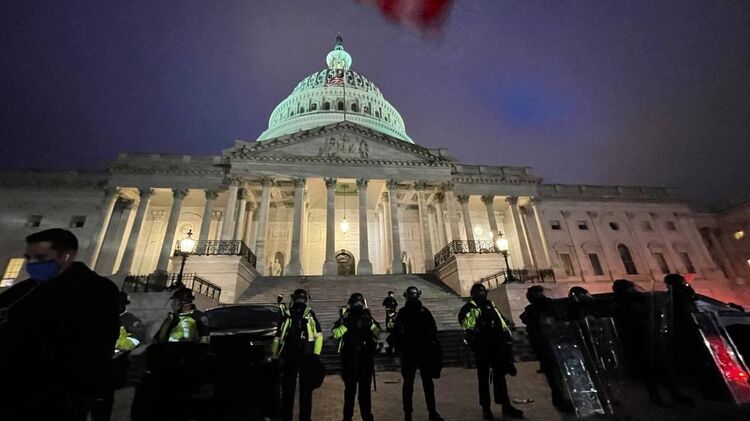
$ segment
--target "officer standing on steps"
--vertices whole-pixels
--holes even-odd
[[[394,349],[394,343],[392,335],[394,329],[395,319],[397,313],[398,301],[395,299],[393,291],[388,291],[387,295],[383,301],[382,305],[385,309],[386,319],[385,317],[385,322],[386,332],[390,335],[385,338],[388,346],[386,353],[390,355]]]
[[[440,352],[437,336],[437,329],[435,320],[429,310],[423,306],[420,300],[421,292],[416,286],[409,286],[404,293],[406,304],[397,314],[394,329],[394,337],[396,345],[401,354],[403,384],[402,395],[404,415],[404,421],[412,421],[412,401],[414,382],[417,369],[419,369],[430,421],[444,421],[436,409],[434,390],[433,377],[439,377],[440,367],[436,365],[434,356]]]
[[[495,403],[502,405],[502,415],[514,418],[523,418],[523,412],[512,406],[508,394],[505,373],[514,376],[518,373],[513,363],[512,341],[510,329],[502,316],[492,301],[487,298],[487,288],[482,284],[474,284],[470,292],[472,300],[464,305],[460,311],[458,317],[465,334],[466,343],[473,349],[476,360],[480,402],[484,419],[493,420],[489,391],[490,369],[492,373]]]
[[[354,293],[349,298],[348,305],[341,310],[341,315],[333,328],[334,339],[340,340],[339,349],[342,366],[342,377],[345,384],[343,417],[343,421],[351,421],[353,416],[355,395],[359,392],[359,399],[360,413],[363,421],[374,421],[371,409],[371,399],[370,388],[374,371],[374,355],[380,331],[380,326],[373,318],[367,308],[364,296],[360,293]]]
[[[284,312],[272,344],[272,359],[281,359],[282,371],[282,421],[292,421],[296,384],[299,375],[300,386],[299,421],[311,421],[313,387],[309,378],[314,375],[311,368],[315,359],[319,358],[323,344],[323,338],[319,321],[308,304],[308,293],[303,289],[297,289],[291,296],[291,302],[289,306],[284,308]]]

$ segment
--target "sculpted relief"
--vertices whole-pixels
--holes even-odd
[[[352,138],[345,133],[336,136],[332,136],[325,140],[318,152],[318,156],[331,158],[335,157],[340,158],[356,158],[367,159],[369,156],[369,148],[366,141],[362,138]]]

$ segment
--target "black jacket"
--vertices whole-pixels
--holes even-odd
[[[437,342],[437,329],[435,320],[430,311],[423,306],[421,302],[418,301],[414,302],[407,302],[404,307],[400,309],[396,317],[394,331],[394,340],[404,357],[412,357],[419,358],[423,357],[431,351]]]
[[[117,288],[113,282],[96,274],[83,263],[75,262],[67,271],[43,283],[27,280],[18,285],[25,285],[28,291],[7,307],[7,321],[0,331],[0,341],[4,348],[2,361],[3,383],[12,386],[12,396],[43,400],[47,398],[59,400],[98,396],[107,380],[109,363],[118,337],[120,324]],[[28,288],[30,282],[35,284],[33,288]]]

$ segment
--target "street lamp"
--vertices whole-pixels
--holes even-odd
[[[183,283],[183,277],[184,269],[186,261],[188,255],[193,252],[196,244],[196,242],[192,237],[192,230],[189,230],[186,237],[180,240],[178,250],[179,248],[179,253],[182,259],[180,270],[178,274],[176,283],[174,286],[175,290],[185,286]]]
[[[509,248],[509,243],[507,239],[503,237],[502,231],[501,233],[499,230],[495,244],[498,251],[503,255],[506,267],[506,276],[505,282],[513,282],[514,280],[509,264],[508,260]]]

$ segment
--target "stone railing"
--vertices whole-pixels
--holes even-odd
[[[517,269],[503,270],[497,273],[480,279],[477,283],[483,283],[488,290],[496,288],[505,283],[530,283],[534,284],[543,283],[555,283],[556,281],[553,269],[535,269]]]
[[[498,253],[493,241],[483,240],[464,241],[462,240],[455,240],[450,242],[434,256],[436,267],[448,260],[452,256],[458,254],[475,254]]]
[[[161,273],[154,273],[146,275],[129,275],[125,277],[121,290],[127,292],[157,292],[175,289],[177,285],[179,274],[173,273],[169,274]],[[197,293],[216,300],[219,300],[221,293],[220,287],[194,274],[182,274],[182,283],[186,287]]]
[[[249,262],[251,266],[256,267],[257,259],[255,255],[243,241],[239,240],[204,240],[202,241],[197,241],[194,249],[187,255],[233,255],[242,256]],[[181,254],[178,243],[178,247],[175,252],[176,256]]]

